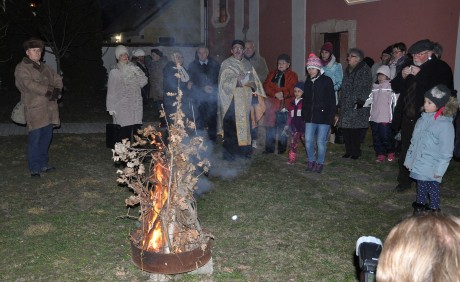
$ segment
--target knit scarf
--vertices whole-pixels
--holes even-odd
[[[272,82],[278,85],[278,87],[284,87],[285,83],[285,79],[284,72],[280,71],[277,71],[277,72],[274,77],[273,76]]]
[[[444,105],[443,107],[442,107],[435,113],[434,117],[435,121],[439,116],[443,114],[445,107]]]
[[[124,62],[119,62],[118,61],[117,66],[121,73],[123,79],[127,86],[128,85],[133,85],[137,84],[137,77],[141,76],[145,75],[144,74],[140,68],[135,65],[131,62],[123,63]]]
[[[332,58],[332,53],[327,60],[323,60],[321,55],[320,60],[323,66],[325,66],[330,62]]]
[[[182,83],[183,82],[188,82],[190,79],[188,74],[186,70],[179,64],[177,64],[176,67],[172,67],[177,70],[178,70],[178,75]]]

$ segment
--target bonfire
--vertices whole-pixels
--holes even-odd
[[[179,87],[175,104],[177,112],[171,115],[172,124],[165,124],[168,131],[167,143],[163,138],[165,131],[158,125],[149,125],[141,130],[134,137],[133,143],[126,140],[116,144],[113,150],[113,161],[127,164],[124,168],[117,171],[118,176],[117,181],[127,186],[134,194],[124,201],[128,207],[128,217],[136,217],[140,222],[140,228],[131,234],[131,243],[142,251],[163,254],[179,254],[202,249],[203,253],[207,249],[212,235],[202,227],[197,215],[197,204],[193,194],[197,187],[198,178],[203,174],[207,173],[210,165],[208,160],[201,157],[200,153],[206,149],[202,137],[198,136],[189,136],[187,131],[194,132],[195,125],[193,121],[186,119],[182,107],[182,92]],[[139,216],[130,216],[131,208],[139,206]],[[161,110],[161,117],[165,117],[164,110]],[[171,92],[166,95],[177,95]]]

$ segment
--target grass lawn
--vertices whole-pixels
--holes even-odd
[[[201,180],[200,184],[210,190],[198,200],[198,214],[203,226],[211,231],[215,237],[212,250],[214,273],[208,276],[182,274],[170,277],[174,281],[356,281],[355,243],[360,236],[371,235],[384,239],[393,225],[412,213],[411,203],[415,198],[415,189],[401,194],[390,192],[396,186],[397,162],[376,164],[368,133],[362,158],[356,161],[340,158],[344,151],[343,145],[329,144],[326,165],[323,174],[305,173],[305,151],[299,153],[298,163],[292,166],[286,165],[287,155],[256,155],[250,160],[229,163],[221,160],[220,145],[210,148],[212,165],[210,176]],[[151,275],[140,270],[131,262],[129,234],[137,228],[136,221],[122,218],[128,212],[123,200],[132,194],[127,189],[116,184],[116,169],[111,160],[112,152],[105,148],[105,136],[101,134],[55,134],[50,150],[51,164],[59,169],[38,179],[31,179],[27,171],[26,150],[27,136],[1,137],[0,184],[2,195],[0,201],[0,281],[149,281]],[[441,206],[444,211],[460,217],[460,163],[452,161],[441,188]],[[89,103],[97,106],[88,110],[99,116],[81,120],[106,122],[103,99],[102,104]],[[67,123],[78,114],[69,113]],[[91,116],[86,109],[79,114]],[[137,215],[137,210],[130,210],[131,215]],[[238,215],[238,220],[232,220],[232,215]]]

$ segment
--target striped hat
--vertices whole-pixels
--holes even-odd
[[[310,53],[309,57],[308,57],[306,65],[306,69],[315,68],[319,70],[323,69],[322,68],[322,64],[321,61],[314,53]]]

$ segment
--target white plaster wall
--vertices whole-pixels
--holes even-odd
[[[196,47],[180,47],[170,46],[148,47],[136,47],[132,46],[127,48],[129,49],[131,59],[132,52],[137,49],[143,49],[146,55],[150,55],[150,50],[154,48],[158,49],[164,53],[164,55],[169,57],[173,50],[177,50],[181,51],[184,57],[184,64],[186,68],[194,60],[195,56]],[[115,54],[115,47],[102,47],[102,56],[103,64],[108,73],[112,65],[116,63]],[[45,47],[46,51],[44,55],[44,59],[45,63],[51,67],[56,70],[56,63],[54,54],[51,53],[51,48]]]

